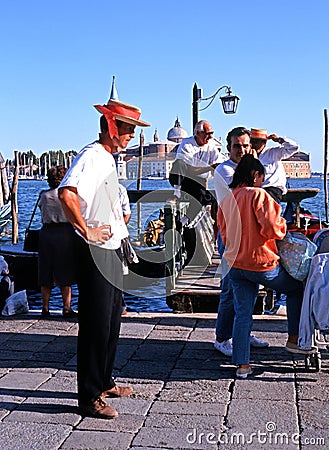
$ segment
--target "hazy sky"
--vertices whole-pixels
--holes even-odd
[[[311,154],[312,170],[323,170],[324,109],[329,107],[329,28],[328,24],[329,0],[259,0],[149,1],[59,0],[52,2],[45,0],[2,2],[0,18],[0,150],[5,157],[12,157],[14,150],[24,151],[31,149],[37,154],[50,150],[79,150],[97,137],[99,115],[93,107],[94,103],[107,103],[113,74],[115,78],[120,100],[139,106],[142,110],[142,117],[153,125],[144,131],[146,141],[151,141],[156,127],[160,138],[164,139],[178,116],[183,127],[191,134],[192,112],[191,108],[193,83],[197,82],[205,97],[210,96],[222,85],[229,85],[241,99],[236,115],[224,115],[218,99],[199,117],[210,120],[217,135],[223,138],[232,127],[240,125],[261,128],[295,139],[301,146],[301,150]]]

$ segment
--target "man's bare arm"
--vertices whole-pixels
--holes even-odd
[[[213,172],[213,171],[217,166],[219,164],[213,164],[215,165],[199,167],[190,166],[191,170],[193,171],[195,175],[200,175],[206,172],[210,172],[209,171]]]

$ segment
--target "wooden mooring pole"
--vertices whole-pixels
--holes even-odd
[[[18,186],[19,166],[19,155],[18,151],[14,151],[15,161],[15,167],[14,174],[11,191],[11,202],[12,224],[12,243],[17,245],[18,241],[18,214],[17,191]]]
[[[138,167],[137,180],[137,191],[141,190],[142,181],[143,165],[143,156],[144,140],[144,136],[143,131],[142,129],[140,134],[139,153]],[[142,232],[141,231],[141,202],[137,202],[137,225],[138,229],[137,234],[137,239],[140,240]]]
[[[324,136],[324,191],[325,211],[325,218],[327,223],[328,221],[328,116],[327,109],[324,109],[324,129],[325,127]]]

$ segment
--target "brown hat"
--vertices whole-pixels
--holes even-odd
[[[261,129],[251,128],[251,138],[257,139],[266,140],[268,139],[267,132],[267,130]]]

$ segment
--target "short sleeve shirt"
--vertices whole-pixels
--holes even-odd
[[[199,146],[195,140],[194,136],[183,139],[177,151],[176,159],[181,159],[187,164],[193,167],[203,167],[210,166],[221,163],[223,159],[220,152],[216,146],[214,141],[212,138],[205,146]],[[199,177],[207,179],[211,176],[211,171],[198,175]]]
[[[131,213],[131,211],[129,199],[128,195],[127,190],[122,184],[119,184],[119,196],[122,209],[123,213],[124,216],[132,214]]]
[[[60,201],[58,197],[58,188],[54,189],[50,189],[42,192],[38,205],[40,209],[41,213],[41,219],[43,224],[58,223],[67,223],[69,222],[64,212]]]
[[[115,162],[111,153],[107,152],[103,146],[97,141],[83,148],[75,158],[70,168],[66,174],[59,187],[76,187],[80,205],[80,211],[87,225],[91,227],[97,227],[103,225],[110,225],[113,235],[105,244],[91,243],[90,244],[109,249],[116,249],[120,247],[122,239],[128,236],[128,231],[123,219],[123,215],[119,195],[119,185]]]
[[[214,176],[214,186],[216,194],[217,202],[221,202],[224,197],[231,191],[228,186],[232,181],[235,170],[238,164],[230,159],[221,164],[215,169]]]

